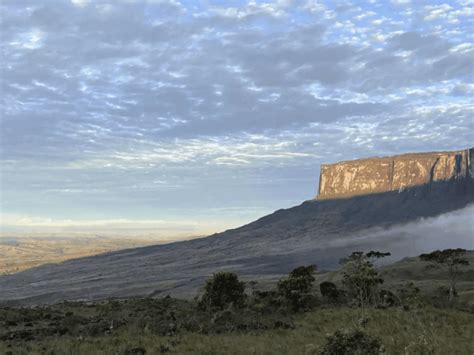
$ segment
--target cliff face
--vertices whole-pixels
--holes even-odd
[[[474,170],[472,162],[474,158],[474,148],[457,151],[409,154],[388,157],[363,159],[350,161],[345,161],[333,164],[322,165],[321,170],[318,199],[344,198],[361,195],[398,190],[399,191],[410,187],[427,184],[434,182],[465,179],[474,177]]]

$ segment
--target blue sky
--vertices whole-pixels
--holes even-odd
[[[250,221],[268,213],[312,198],[316,194],[320,164],[355,158],[418,151],[457,149],[473,146],[473,32],[474,1],[314,1],[180,1],[176,0],[114,1],[57,0],[44,1],[0,1],[1,79],[1,171],[0,202],[3,233],[22,232],[51,232],[150,233],[162,236],[207,234]]]

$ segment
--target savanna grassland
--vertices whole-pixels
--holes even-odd
[[[80,335],[78,330],[69,329],[67,323],[76,322],[75,318],[87,314],[87,308],[81,309],[76,308],[74,315],[63,316],[60,322],[67,328],[59,331],[66,333],[61,336],[54,335],[4,341],[0,344],[0,352],[4,354],[52,354],[154,354],[166,353],[187,354],[319,354],[323,349],[327,341],[327,336],[338,330],[350,330],[360,327],[359,320],[366,319],[367,323],[364,328],[367,333],[380,338],[387,354],[471,354],[474,316],[470,313],[451,309],[437,309],[430,307],[408,311],[401,308],[387,309],[370,309],[362,311],[356,308],[331,306],[320,308],[295,315],[289,320],[287,316],[253,315],[248,319],[232,311],[227,311],[212,315],[202,315],[202,329],[188,329],[180,322],[175,323],[170,319],[165,320],[161,317],[153,317],[153,312],[143,311],[141,321],[127,323],[112,330],[104,314],[104,322],[91,323],[88,328],[89,335]],[[178,306],[167,306],[168,313]],[[143,317],[143,313],[150,314]]]

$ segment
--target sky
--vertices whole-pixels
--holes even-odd
[[[0,106],[0,218],[1,233],[70,233],[77,232],[146,234],[176,236],[203,235],[238,226],[277,210],[313,198],[317,191],[320,164],[358,158],[411,152],[460,149],[474,146],[473,22],[474,0],[441,1],[377,0],[359,1],[278,0],[274,1],[227,1],[153,0],[141,1],[33,0],[0,0],[1,89]]]

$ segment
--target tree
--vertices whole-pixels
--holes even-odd
[[[291,271],[288,278],[279,281],[277,286],[279,292],[286,300],[290,302],[294,310],[297,310],[305,306],[305,297],[311,290],[312,285],[315,280],[313,275],[316,270],[316,265],[310,265],[308,266],[300,266]]]
[[[377,297],[377,289],[379,285],[383,283],[383,279],[379,275],[374,265],[373,261],[389,255],[391,253],[383,253],[375,251],[371,251],[367,253],[357,251],[352,253],[351,255],[341,260],[341,264],[344,264],[343,280],[343,284],[347,289],[349,293],[357,303],[359,306],[364,307],[374,303]]]
[[[466,253],[466,249],[459,248],[455,249],[436,250],[428,254],[421,254],[420,257],[421,260],[435,263],[444,267],[447,269],[450,283],[449,292],[449,302],[453,301],[456,294],[456,286],[458,278],[461,273],[461,267],[469,265],[468,260],[464,257]]]
[[[245,299],[245,283],[238,280],[238,276],[234,273],[228,272],[221,272],[214,274],[212,278],[206,281],[204,288],[204,293],[199,303],[200,307],[205,309],[212,308],[218,308],[222,309],[226,306],[231,304],[238,307],[243,306]]]

